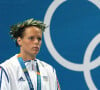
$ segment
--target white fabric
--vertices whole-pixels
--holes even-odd
[[[2,75],[0,73],[0,77],[2,76],[1,80],[0,78],[1,85],[0,90],[30,90],[29,87],[28,83],[25,76],[19,63],[17,57],[17,53],[15,56],[11,57],[11,58],[0,65],[1,66],[3,67],[7,75],[6,76],[3,70]],[[52,66],[44,62],[37,59],[36,59],[38,63],[41,75],[41,90],[57,90],[57,82],[56,73]],[[34,90],[37,90],[37,77],[35,65],[35,61],[32,60],[28,62],[25,62],[26,68],[27,68],[31,79],[34,87]],[[9,82],[7,81],[7,77],[8,75]]]

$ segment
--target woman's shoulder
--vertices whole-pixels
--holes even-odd
[[[48,63],[38,59],[37,60],[40,65],[48,70],[53,72],[55,70],[53,66],[50,64],[48,64]]]
[[[17,54],[15,55],[10,58],[6,60],[2,63],[0,65],[1,66],[5,68],[7,68],[15,66],[17,63]]]

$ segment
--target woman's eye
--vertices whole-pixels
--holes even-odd
[[[38,38],[39,42],[41,39],[42,38]]]
[[[33,38],[35,37],[30,37],[27,39],[33,40],[38,39],[36,40],[41,41],[42,38],[41,37]]]
[[[30,40],[33,40],[35,38],[33,37],[29,37]]]

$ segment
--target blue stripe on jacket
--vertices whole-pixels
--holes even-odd
[[[3,71],[5,75],[7,79],[7,80],[9,84],[9,79],[7,74],[5,70],[1,65],[0,67],[1,71],[0,80],[0,89],[1,89],[2,77]]]

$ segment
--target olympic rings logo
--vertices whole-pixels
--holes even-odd
[[[86,51],[85,52],[83,60],[84,60],[83,64],[78,64],[70,62],[70,60],[64,58],[59,54],[55,48],[51,39],[50,32],[50,28],[48,27],[46,31],[44,33],[44,39],[47,47],[50,53],[55,60],[64,67],[71,70],[76,71],[83,72],[84,74],[85,80],[87,84],[89,89],[93,90],[97,90],[96,86],[95,85],[92,80],[91,73],[90,75],[90,70],[94,69],[99,66],[100,66],[100,56],[96,58],[96,59],[91,62],[90,62],[93,51],[94,51],[98,44],[100,44],[100,34],[97,34],[91,41],[87,47]],[[60,5],[65,2],[67,1],[65,0],[54,0],[49,7],[45,15],[44,22],[45,23],[48,25],[50,25],[51,19],[55,11],[58,7]],[[98,7],[100,10],[100,4],[99,0],[87,0],[92,3]]]

